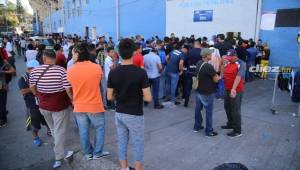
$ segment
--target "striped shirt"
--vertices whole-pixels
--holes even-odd
[[[66,71],[64,68],[56,65],[51,66],[44,74],[40,79],[37,83],[37,81],[40,76],[49,65],[41,65],[33,70],[30,75],[30,85],[32,86],[36,85],[37,87],[37,91],[41,93],[47,93],[49,94],[54,93],[61,92],[65,91],[66,88],[70,88],[71,86],[67,80]]]

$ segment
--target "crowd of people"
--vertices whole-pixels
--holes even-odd
[[[231,137],[238,137],[242,135],[241,106],[245,82],[253,81],[255,77],[267,78],[265,72],[259,74],[248,71],[250,67],[259,64],[267,67],[270,54],[270,48],[260,40],[256,44],[252,39],[244,40],[240,37],[234,38],[219,34],[210,40],[206,37],[195,38],[195,36],[178,38],[173,34],[162,39],[156,36],[145,41],[143,37],[139,35],[129,38],[121,38],[119,42],[114,43],[111,37],[107,42],[105,36],[100,36],[96,42],[74,36],[53,38],[56,43],[52,49],[46,49],[46,45],[37,43],[32,40],[23,38],[12,43],[10,38],[5,37],[0,51],[0,95],[1,99],[0,108],[0,127],[5,127],[7,123],[7,112],[6,105],[8,86],[11,77],[16,74],[14,43],[20,50],[16,52],[25,59],[27,72],[19,78],[18,85],[24,98],[28,114],[31,121],[33,140],[34,145],[41,146],[42,142],[38,134],[42,124],[47,128],[47,134],[53,137],[55,158],[53,169],[62,166],[62,160],[72,155],[71,151],[66,154],[65,142],[68,124],[72,112],[79,133],[83,154],[87,160],[98,159],[111,154],[104,149],[105,123],[105,110],[115,111],[115,122],[117,131],[118,149],[120,164],[122,170],[134,169],[139,170],[143,168],[144,152],[144,116],[143,108],[153,104],[153,109],[164,109],[165,102],[174,107],[183,103],[183,107],[190,107],[190,97],[193,89],[196,94],[195,119],[193,131],[198,132],[205,129],[205,136],[212,137],[219,134],[213,129],[213,117],[214,99],[224,99],[224,107],[228,121],[220,128],[231,130],[227,135]],[[128,167],[127,156],[127,148],[130,136],[132,140],[133,155],[135,163],[134,168]],[[95,129],[95,142],[91,144],[89,133],[91,126]],[[205,128],[201,112],[204,108],[206,112]]]

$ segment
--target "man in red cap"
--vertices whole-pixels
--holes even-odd
[[[220,127],[223,129],[234,129],[229,133],[227,134],[228,136],[233,137],[238,137],[242,135],[241,130],[241,109],[242,97],[244,89],[244,79],[246,70],[246,66],[244,61],[238,59],[235,49],[231,49],[227,51],[227,56],[223,56],[223,61],[224,65],[223,74],[225,89],[224,107],[225,109],[228,120],[227,125]]]

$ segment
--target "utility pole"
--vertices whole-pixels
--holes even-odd
[[[119,41],[120,35],[120,15],[119,12],[120,11],[119,7],[120,9],[119,0],[116,0],[116,37],[117,41]]]

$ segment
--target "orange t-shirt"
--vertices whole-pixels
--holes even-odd
[[[105,111],[104,108],[101,96],[100,89],[100,82],[103,76],[103,74],[102,70],[100,66],[89,61],[85,61],[83,62],[78,62],[71,67],[67,72],[67,78],[70,83],[72,87],[73,92],[73,96],[74,112],[100,113]]]

